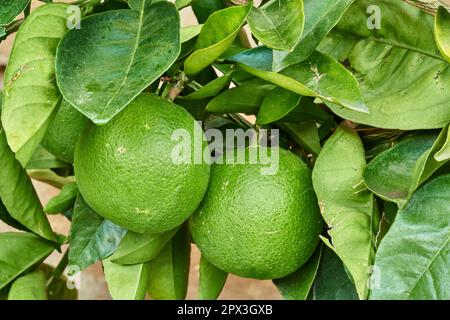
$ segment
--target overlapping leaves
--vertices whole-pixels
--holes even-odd
[[[360,84],[364,100],[370,111],[366,115],[334,104],[326,102],[336,114],[352,121],[380,128],[399,129],[405,130],[443,128],[450,120],[450,110],[447,105],[450,98],[450,70],[448,62],[440,55],[435,43],[433,35],[434,20],[430,14],[402,1],[379,0],[375,1],[359,0],[353,4],[327,39],[318,49],[342,61],[347,59]],[[371,28],[363,27],[368,24],[367,8],[375,4],[382,13],[382,28],[378,29],[375,23]]]
[[[313,172],[313,181],[314,189],[317,195],[322,215],[329,228],[328,233],[331,238],[331,244],[327,239],[323,239],[337,254],[351,274],[360,298],[365,299],[368,293],[368,282],[369,268],[373,263],[375,252],[375,234],[374,227],[378,226],[377,219],[375,215],[373,194],[363,187],[363,173],[366,163],[363,145],[357,133],[348,124],[342,123],[327,141],[316,162]]]
[[[450,292],[448,267],[450,263],[450,217],[449,213],[450,207],[450,175],[447,174],[434,179],[423,186],[414,194],[406,207],[398,212],[396,219],[388,232],[381,242],[375,261],[375,268],[379,277],[377,285],[371,290],[370,299],[441,299],[446,300],[450,299]]]
[[[66,22],[68,18],[67,5],[63,4],[49,4],[36,9],[25,21],[17,34],[4,77],[4,84],[2,118],[2,122],[9,145],[23,166],[27,164],[43,137],[54,115],[55,110],[62,99],[55,81],[55,57],[58,44],[62,36],[67,30]]]

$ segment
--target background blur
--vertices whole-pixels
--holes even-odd
[[[271,281],[261,281],[249,279],[245,279],[230,275],[219,299],[281,299],[280,295],[274,286]],[[111,299],[104,278],[101,264],[97,263],[81,273],[81,289],[79,292],[79,299]],[[195,246],[192,246],[190,279],[187,299],[197,299],[198,275],[200,255]],[[14,36],[12,35],[6,40],[0,43],[0,90],[3,86],[3,73],[6,66],[13,42]],[[34,181],[35,187],[44,206],[54,195],[58,194],[59,190],[40,182]],[[58,215],[52,215],[49,218],[54,231],[66,235],[69,233],[70,224],[65,217]],[[182,24],[186,26],[197,23],[195,17],[190,9],[184,9],[182,12]],[[54,253],[45,261],[50,264],[56,265],[61,257],[59,253]],[[0,221],[0,232],[13,230]],[[34,0],[32,2],[32,8],[43,4]],[[58,2],[73,2],[66,0]]]

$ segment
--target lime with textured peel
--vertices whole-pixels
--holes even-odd
[[[197,208],[203,197],[209,181],[210,167],[206,158],[202,157],[198,158],[194,153],[199,151],[193,144],[200,144],[201,151],[207,147],[201,127],[185,109],[151,94],[141,94],[128,105],[126,109],[105,125],[99,126],[89,123],[82,133],[75,150],[75,174],[80,192],[88,204],[99,214],[115,223],[128,229],[140,233],[149,232],[158,233],[170,230],[183,223]],[[187,156],[181,161],[172,155],[178,151],[181,141],[173,136],[177,132],[183,132],[189,148]]]
[[[311,182],[311,171],[301,159],[287,150],[273,147],[268,150],[263,148],[271,154],[279,153],[278,169],[274,175],[263,174],[262,168],[268,166],[263,164],[252,164],[249,160],[249,148],[235,150],[234,160],[245,158],[245,163],[237,164],[216,164],[212,165],[210,182],[206,195],[198,209],[189,221],[193,239],[206,259],[222,270],[244,277],[260,279],[276,279],[292,273],[305,263],[313,253],[318,243],[323,224]]]
[[[73,107],[65,100],[63,100],[58,111],[47,132],[41,144],[51,153],[59,159],[72,164],[73,161],[75,146],[82,130],[89,120]]]

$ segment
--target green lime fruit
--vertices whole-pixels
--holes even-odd
[[[292,273],[304,264],[313,253],[318,243],[323,224],[312,185],[310,169],[299,157],[282,148],[261,148],[261,152],[267,152],[274,163],[278,162],[278,170],[272,170],[271,174],[264,173],[268,165],[261,162],[254,164],[249,155],[251,148],[235,150],[234,165],[224,159],[222,164],[217,163],[212,166],[210,183],[206,194],[200,206],[190,220],[190,226],[193,239],[206,259],[222,270],[244,277],[260,279],[276,279]],[[244,163],[236,161],[239,159],[245,159]]]
[[[59,159],[73,164],[74,152],[76,143],[84,126],[88,123],[88,119],[83,116],[80,112],[70,105],[70,103],[65,100],[63,100],[58,111],[49,128],[41,144],[51,153]]]
[[[99,126],[89,123],[82,133],[75,150],[75,174],[80,192],[87,203],[99,214],[117,224],[138,233],[150,232],[157,233],[172,229],[183,223],[195,211],[202,199],[207,188],[210,172],[209,159],[202,157],[198,158],[198,146],[203,150],[208,147],[201,127],[185,109],[151,94],[142,94],[133,101],[118,115],[105,125]]]

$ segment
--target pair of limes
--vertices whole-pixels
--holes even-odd
[[[261,174],[262,164],[250,164],[246,155],[246,164],[215,164],[211,166],[204,161],[199,163],[193,161],[196,130],[201,130],[198,123],[185,109],[151,94],[141,94],[123,111],[106,125],[100,127],[88,122],[81,134],[76,130],[72,130],[61,139],[54,138],[57,132],[65,127],[82,126],[87,122],[69,107],[61,108],[50,130],[51,137],[46,138],[47,146],[52,146],[50,139],[57,140],[60,145],[67,145],[63,149],[64,160],[70,161],[76,140],[74,159],[75,173],[80,192],[88,204],[101,215],[117,224],[136,232],[158,233],[172,229],[186,221],[191,215],[190,226],[193,239],[206,259],[221,269],[241,276],[262,279],[274,279],[290,274],[307,261],[317,245],[322,228],[322,222],[312,186],[310,170],[302,160],[290,152],[280,148],[276,150],[268,149],[279,153],[278,171],[272,175]],[[174,163],[173,154],[180,142],[173,138],[174,130],[186,131],[191,147],[191,161]],[[249,148],[235,150],[235,158],[249,152]],[[202,149],[208,146],[204,140]]]

